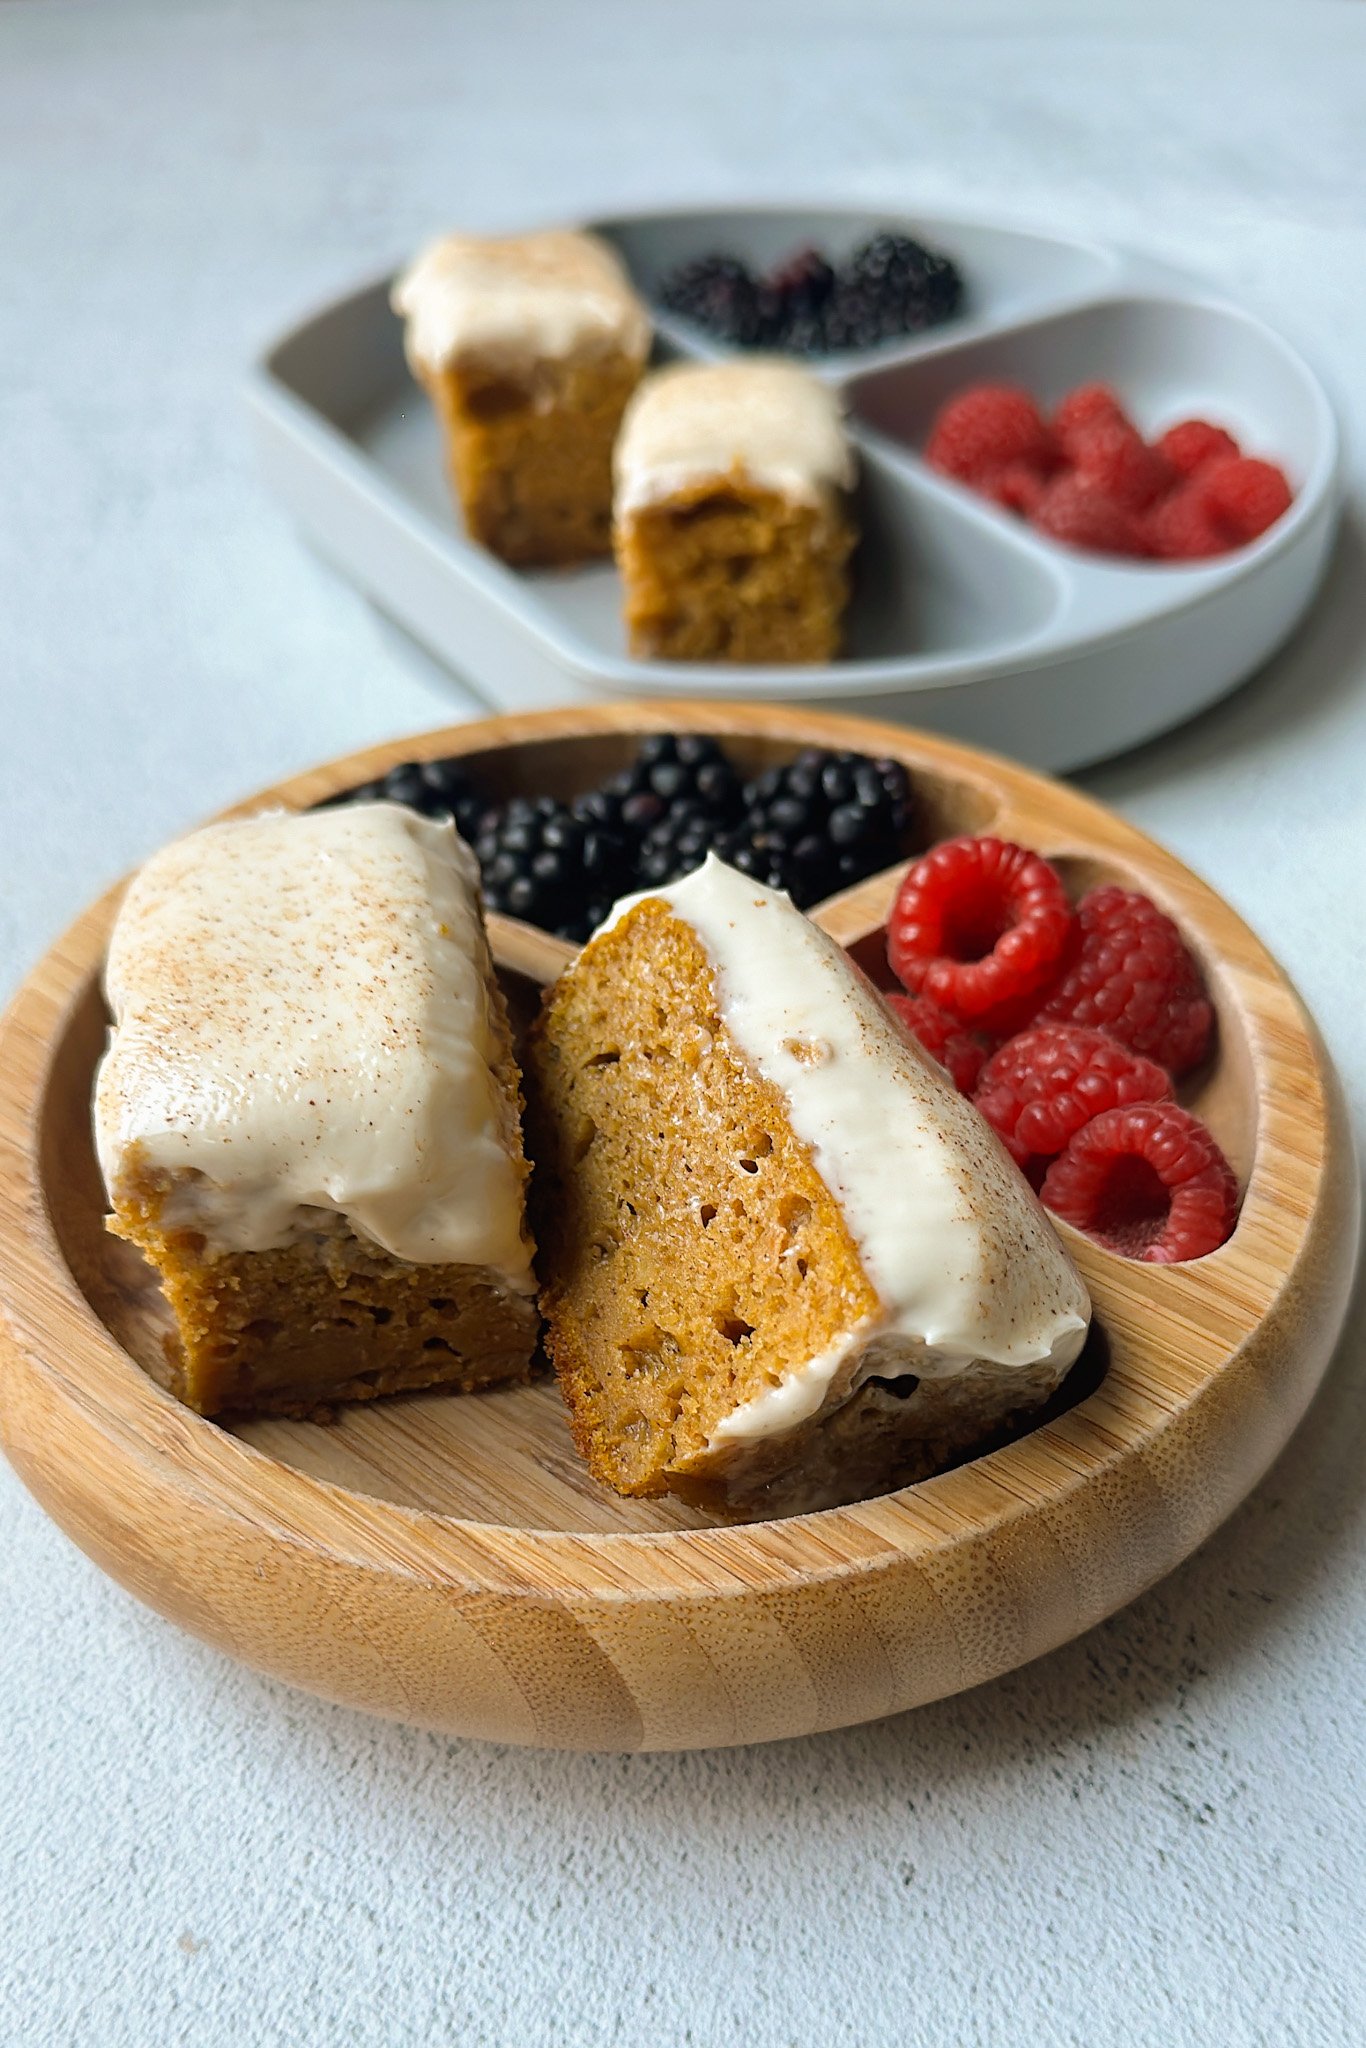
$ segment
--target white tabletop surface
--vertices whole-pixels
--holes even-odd
[[[1083,1640],[975,1694],[860,1730],[744,1752],[629,1759],[516,1752],[377,1724],[244,1671],[142,1609],[83,1558],[0,1465],[0,2042],[58,2044],[509,2044],[638,2042],[868,2048],[881,2044],[1354,2044],[1365,2033],[1366,1347],[1358,1327],[1294,1442],[1253,1498],[1183,1570]],[[900,0],[691,0],[691,4],[264,0],[181,7],[14,0],[0,9],[0,984],[7,988],[92,892],[202,813],[320,756],[464,714],[471,701],[302,548],[254,478],[237,384],[254,347],[303,308],[453,222],[492,225],[704,194],[905,200],[1138,242],[1211,275],[1297,335],[1366,427],[1366,9],[1345,3],[1207,12],[1152,4],[917,7]],[[1313,623],[1223,710],[1086,782],[1181,853],[1244,912],[1288,965],[1325,1028],[1361,1126],[1366,1105],[1362,897],[1366,868],[1366,555],[1354,513]]]

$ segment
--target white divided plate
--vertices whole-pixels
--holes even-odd
[[[903,720],[1060,770],[1127,748],[1196,712],[1241,681],[1285,639],[1313,597],[1334,535],[1340,501],[1338,428],[1322,387],[1301,358],[1264,323],[1169,269],[1129,253],[935,216],[824,209],[732,209],[624,217],[590,224],[616,244],[647,300],[672,265],[707,251],[728,250],[761,267],[813,241],[837,260],[878,228],[900,228],[952,253],[968,281],[965,316],[916,338],[811,364],[842,392],[861,455],[860,546],[844,656],[833,665],[792,668],[636,661],[627,655],[612,564],[532,572],[513,570],[465,539],[450,501],[436,421],[407,371],[386,277],[324,308],[272,345],[252,375],[249,396],[267,477],[314,543],[378,604],[498,708],[519,709],[598,697],[688,696],[768,699]],[[1183,566],[1119,561],[1066,549],[928,468],[919,454],[935,407],[952,392],[981,377],[1018,380],[1049,404],[1080,381],[1113,381],[1147,432],[1194,413],[1226,424],[1249,450],[1282,463],[1297,493],[1291,511],[1256,544],[1214,561]],[[726,353],[687,324],[657,312],[658,359]]]

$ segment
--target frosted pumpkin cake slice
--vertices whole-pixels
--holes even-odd
[[[306,1412],[322,1404],[441,1384],[468,1389],[527,1375],[539,1327],[524,1210],[519,1083],[482,923],[475,859],[450,826],[380,801],[305,815],[274,813],[211,826],[161,851],[133,879],[115,924],[105,974],[114,1030],[96,1082],[95,1131],[116,1233],[138,1246],[157,1269],[178,1330],[159,1377],[197,1411]]]
[[[713,858],[681,883],[623,903],[549,993],[525,1054],[547,1340],[579,1444],[597,1478],[628,1496],[672,1491],[708,1509],[739,1515],[827,1506],[926,1475],[1043,1404],[1080,1352],[1091,1312],[1086,1291],[1028,1186],[982,1118],[898,1024],[834,941],[775,893]]]
[[[626,409],[615,450],[614,544],[623,587],[624,615],[633,654],[667,660],[754,663],[828,662],[838,653],[850,588],[849,561],[856,539],[851,500],[857,463],[835,393],[808,371],[789,361],[753,358],[742,362],[671,365],[645,378]]]
[[[405,322],[405,349],[414,374],[430,395],[444,435],[452,484],[471,538],[512,564],[573,563],[611,552],[612,450],[625,406],[639,380],[652,343],[649,317],[614,250],[593,234],[550,230],[506,238],[450,234],[426,248],[395,284],[392,303]]]

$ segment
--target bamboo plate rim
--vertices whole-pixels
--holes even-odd
[[[230,817],[276,802],[305,807],[407,759],[688,728],[784,746],[825,745],[896,755],[922,774],[981,794],[989,829],[1053,855],[1122,869],[1171,912],[1200,953],[1223,1017],[1236,1014],[1249,1055],[1256,1142],[1238,1226],[1227,1246],[1188,1267],[1145,1267],[1117,1259],[1061,1227],[1105,1322],[1159,1311],[1180,1328],[1187,1355],[1152,1375],[1120,1362],[1080,1404],[1003,1447],[921,1484],[843,1508],[735,1527],[629,1531],[533,1529],[416,1509],[303,1473],[185,1409],[148,1377],[108,1330],[67,1264],[45,1194],[40,1129],[56,1051],[69,1019],[99,971],[122,882],[92,904],[33,968],[0,1024],[0,1361],[115,1460],[131,1461],[149,1484],[180,1494],[191,1514],[210,1510],[283,1546],[319,1547],[346,1566],[464,1594],[510,1595],[529,1604],[626,1606],[764,1594],[864,1577],[999,1538],[1108,1486],[1133,1458],[1160,1452],[1292,1288],[1286,1337],[1309,1314],[1314,1332],[1291,1388],[1227,1484],[1197,1488],[1157,1566],[1079,1624],[1085,1627],[1185,1557],[1244,1495],[1283,1443],[1318,1384],[1343,1316],[1356,1252],[1357,1185],[1337,1082],[1314,1027],[1281,969],[1235,912],[1161,847],[1087,797],[993,755],[913,730],[782,707],[665,700],[494,717],[384,743],[307,770],[229,808]],[[96,1557],[158,1604],[149,1580],[102,1552],[82,1510],[65,1501],[34,1437],[13,1435],[9,1401],[0,1401],[0,1440],[36,1494]],[[819,907],[819,921],[848,945],[881,928],[899,867],[857,885]],[[489,925],[499,963],[545,977],[570,948],[496,916]],[[1074,1627],[1027,1651],[1051,1647]]]

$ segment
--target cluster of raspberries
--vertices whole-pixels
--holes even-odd
[[[1199,1257],[1226,1241],[1236,1217],[1238,1190],[1232,1170],[1206,1126],[1174,1100],[1173,1082],[1207,1057],[1214,1018],[1201,973],[1176,924],[1145,896],[1110,885],[1090,889],[1073,908],[1057,870],[1037,853],[990,836],[945,841],[913,865],[901,885],[887,932],[888,962],[903,988],[886,998],[896,1014],[990,1122],[1049,1209],[1114,1252],[1150,1262],[1171,1263]]]
[[[1047,418],[1027,391],[1008,384],[977,384],[945,403],[935,419],[925,455],[933,468],[977,490],[1059,542],[1094,552],[1180,563],[1219,556],[1255,540],[1289,509],[1293,494],[1283,471],[1273,463],[1243,454],[1231,433],[1202,419],[1188,419],[1173,425],[1154,442],[1146,441],[1109,385],[1094,382],[1071,391]]]

